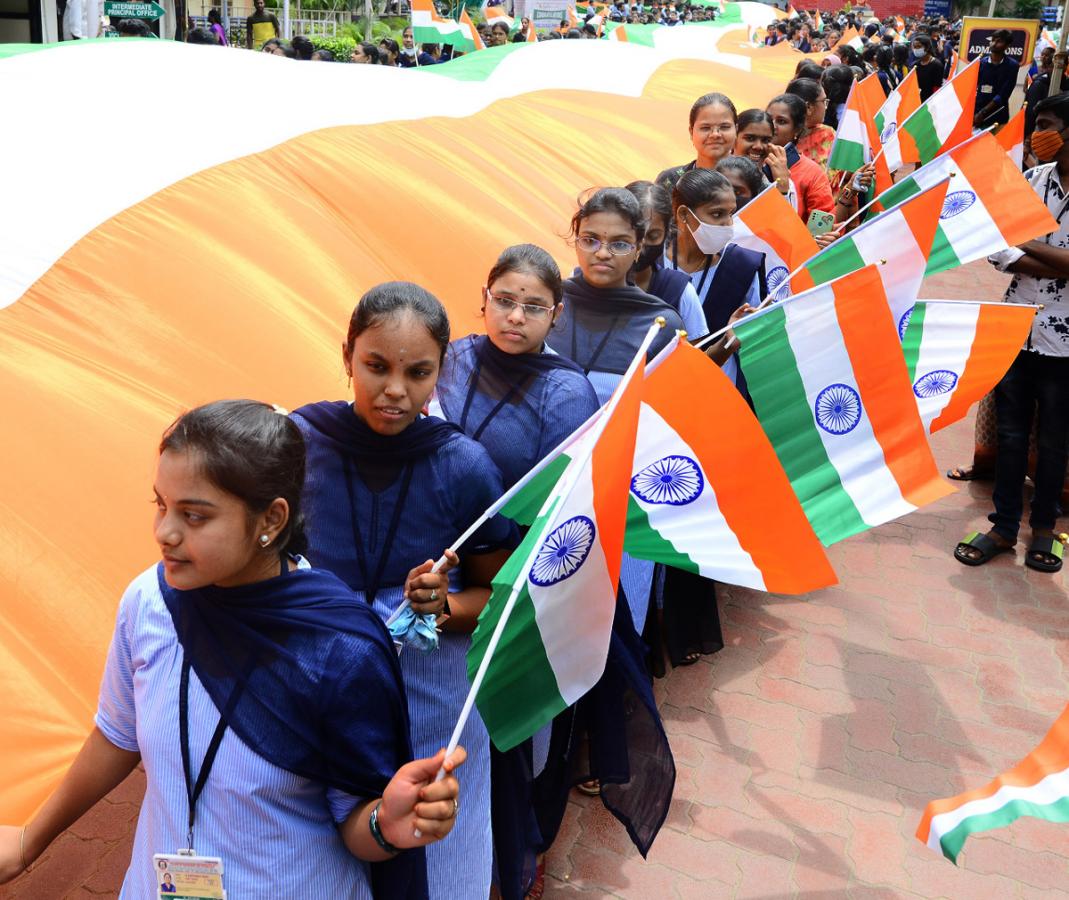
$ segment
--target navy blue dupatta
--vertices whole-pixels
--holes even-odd
[[[398,768],[411,759],[407,706],[396,652],[383,623],[339,578],[322,570],[300,569],[261,582],[232,588],[207,587],[187,592],[167,585],[162,566],[158,567],[159,586],[185,656],[227,725],[248,747],[270,763],[295,774],[362,798],[379,797]],[[427,897],[424,852],[410,849],[393,860],[370,865],[375,896],[400,900]]]

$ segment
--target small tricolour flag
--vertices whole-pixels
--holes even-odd
[[[814,284],[823,284],[872,264],[887,263],[879,265],[878,270],[884,293],[895,322],[899,323],[912,307],[920,292],[950,180],[948,178],[867,221],[826,247],[807,263],[805,268]]]
[[[459,21],[467,30],[472,42],[474,51],[485,49],[487,48],[481,37],[470,16],[466,7],[461,10]]]
[[[742,395],[720,369],[702,352],[683,341],[668,346],[647,368],[630,491],[625,550],[636,558],[654,561],[720,581],[766,591],[798,595],[836,583],[835,574],[794,493],[772,447]],[[703,415],[695,418],[692,398],[701,396]],[[774,510],[775,528],[769,530],[768,511]],[[708,429],[708,421],[717,421],[718,430]],[[731,433],[731,441],[722,440],[723,433]]]
[[[474,50],[476,45],[473,35],[474,29],[465,24],[439,15],[434,6],[432,0],[411,0],[411,17],[414,41],[418,43],[448,44],[466,50]]]
[[[813,529],[825,546],[910,512],[951,492],[951,488],[939,476],[917,411],[900,344],[876,266],[870,266],[756,313],[733,326],[740,342],[739,358],[759,421],[770,440]]]
[[[1025,119],[1026,104],[1022,106],[1018,111],[1009,121],[995,136],[998,142],[1006,151],[1018,169],[1023,168]]]
[[[1069,822],[1069,706],[1061,714],[1041,743],[1016,766],[998,776],[984,787],[949,798],[930,802],[926,808],[916,833],[920,841],[955,863],[969,835],[1010,825],[1023,815],[1055,822]]]
[[[1028,336],[1035,314],[1035,307],[1017,304],[945,300],[919,300],[904,320],[903,352],[922,422],[929,432],[933,433],[965,417],[972,405],[992,390],[1012,364]]]
[[[897,171],[903,163],[898,135],[898,130],[903,122],[921,106],[916,66],[914,67],[890,94],[875,116],[875,122],[889,170],[893,172]]]
[[[879,193],[890,188],[892,181],[887,161],[882,153],[878,153],[880,138],[874,118],[886,99],[876,73],[852,84],[838,128],[828,163],[830,169],[853,172],[870,162],[875,161],[875,191]]]
[[[946,83],[901,124],[898,133],[902,161],[924,164],[959,145],[972,135],[976,91],[980,60],[977,59]]]
[[[533,495],[540,501],[538,514],[524,540],[493,579],[491,598],[480,616],[466,660],[480,714],[495,745],[503,751],[516,746],[589,691],[604,671],[611,633],[623,547],[632,464],[643,382],[642,369],[650,334],[602,413],[569,448],[563,473],[546,496],[537,477],[516,494],[516,506],[524,507]],[[508,504],[500,512],[510,513]]]
[[[1055,231],[1057,222],[991,133],[983,132],[920,168],[880,195],[877,200],[887,209],[951,176],[951,180],[927,267],[927,275],[947,270]]]
[[[622,42],[629,42],[629,40],[626,28],[626,24],[621,23],[616,25],[610,31],[607,38],[608,40]]]
[[[484,11],[487,24],[493,25],[499,22],[504,22],[512,33],[517,27],[514,18],[506,13],[503,7],[499,6],[487,7]]]
[[[741,246],[764,254],[768,295],[779,299],[812,287],[814,282],[802,266],[819,252],[819,248],[808,230],[775,185],[771,185],[734,215],[734,242]],[[788,285],[788,275],[795,273]]]

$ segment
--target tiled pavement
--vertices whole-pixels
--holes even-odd
[[[727,648],[691,667],[675,670],[656,687],[680,774],[668,823],[644,862],[598,802],[574,795],[560,838],[550,854],[546,896],[653,898],[952,898],[956,900],[1069,897],[1069,827],[1023,819],[1009,829],[970,839],[958,869],[921,846],[912,836],[925,802],[982,784],[1034,747],[1069,698],[1069,607],[1061,574],[1052,578],[1024,568],[1020,557],[1003,556],[984,568],[966,570],[949,556],[956,539],[984,522],[990,486],[966,483],[958,493],[918,513],[844,542],[830,550],[841,584],[801,599],[782,598],[731,587],[720,590]],[[0,891],[0,899],[113,897],[126,864],[141,783],[135,776],[62,838],[24,879]],[[924,296],[997,299],[1005,281],[982,263],[930,280]],[[971,460],[971,425],[964,422],[934,437],[936,457],[942,469]]]

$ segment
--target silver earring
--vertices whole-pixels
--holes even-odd
[[[268,534],[262,534],[259,539],[260,547],[266,548],[269,544],[271,539]]]

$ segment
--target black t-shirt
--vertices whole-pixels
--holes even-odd
[[[917,79],[921,102],[926,101],[944,82],[944,72],[942,63],[934,57],[929,63],[923,64],[918,61],[915,67],[917,74]]]

